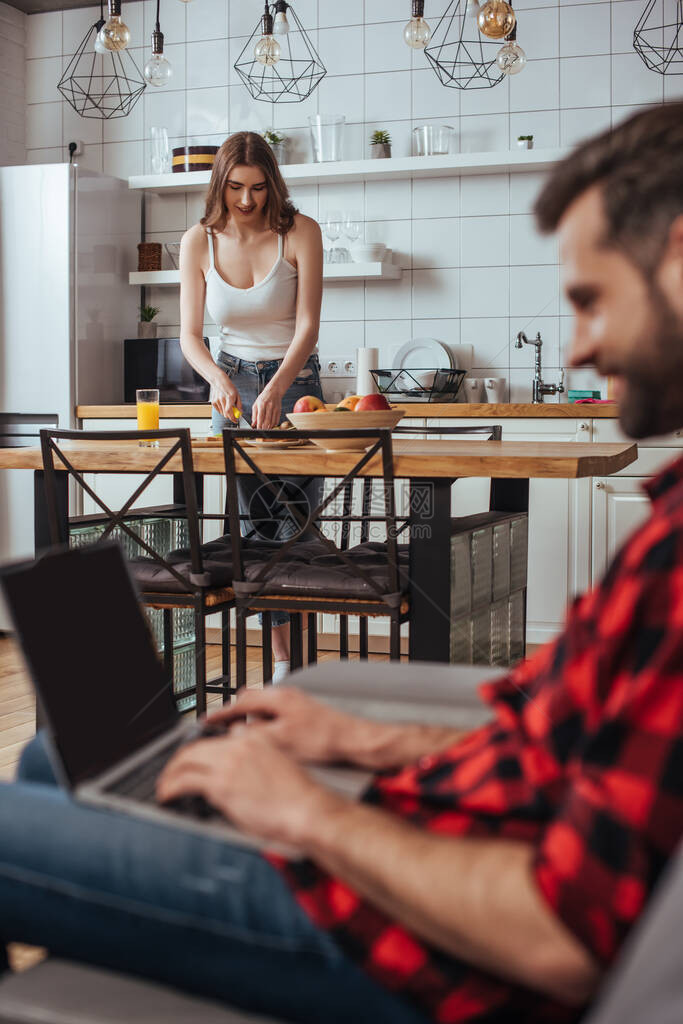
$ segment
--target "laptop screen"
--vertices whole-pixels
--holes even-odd
[[[0,572],[0,579],[33,682],[39,695],[57,753],[62,762],[68,782],[72,786],[95,776],[176,723],[179,716],[120,548],[115,543],[49,553],[34,562],[4,567]]]

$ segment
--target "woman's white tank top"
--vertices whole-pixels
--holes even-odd
[[[215,266],[214,241],[211,229],[207,228],[210,261],[206,276],[206,308],[221,333],[221,350],[249,361],[280,359],[284,357],[295,333],[298,272],[283,256],[283,236],[278,235],[278,258],[265,278],[251,287],[244,289],[232,286],[222,278]]]

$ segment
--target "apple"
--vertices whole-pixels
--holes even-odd
[[[336,406],[335,407],[333,411],[336,412],[340,412],[351,411],[349,407],[340,404]]]
[[[360,400],[361,396],[357,395],[348,395],[338,403],[335,411],[340,411],[343,409],[347,409],[353,411]]]
[[[306,413],[320,411],[326,411],[324,403],[316,396],[303,396],[302,398],[298,399],[294,406],[293,411],[295,413]]]
[[[391,405],[383,394],[369,394],[361,397],[355,406],[355,412],[380,411],[386,411],[391,409]]]

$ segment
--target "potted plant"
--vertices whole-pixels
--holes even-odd
[[[153,321],[154,317],[160,312],[159,308],[149,305],[139,306],[140,320],[138,323],[138,338],[155,338],[157,335],[157,326]]]
[[[273,130],[267,130],[263,132],[263,137],[273,150],[276,159],[279,164],[286,164],[286,159],[287,139],[284,135]]]
[[[391,138],[389,133],[384,130],[377,130],[372,133],[370,140],[371,146],[371,158],[391,158]]]
[[[533,149],[533,135],[520,135],[517,139],[517,146],[521,149]]]

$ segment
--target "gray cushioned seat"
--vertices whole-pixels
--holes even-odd
[[[268,593],[294,594],[302,590],[320,592],[320,596],[367,600],[378,599],[378,594],[365,579],[318,541],[302,541],[291,549],[283,559],[268,570]],[[366,542],[347,549],[346,555],[375,581],[382,591],[390,592],[386,546],[376,542]],[[408,590],[408,546],[399,546],[399,588],[402,593]],[[257,557],[245,565],[245,575],[248,581],[255,581],[264,562]]]

